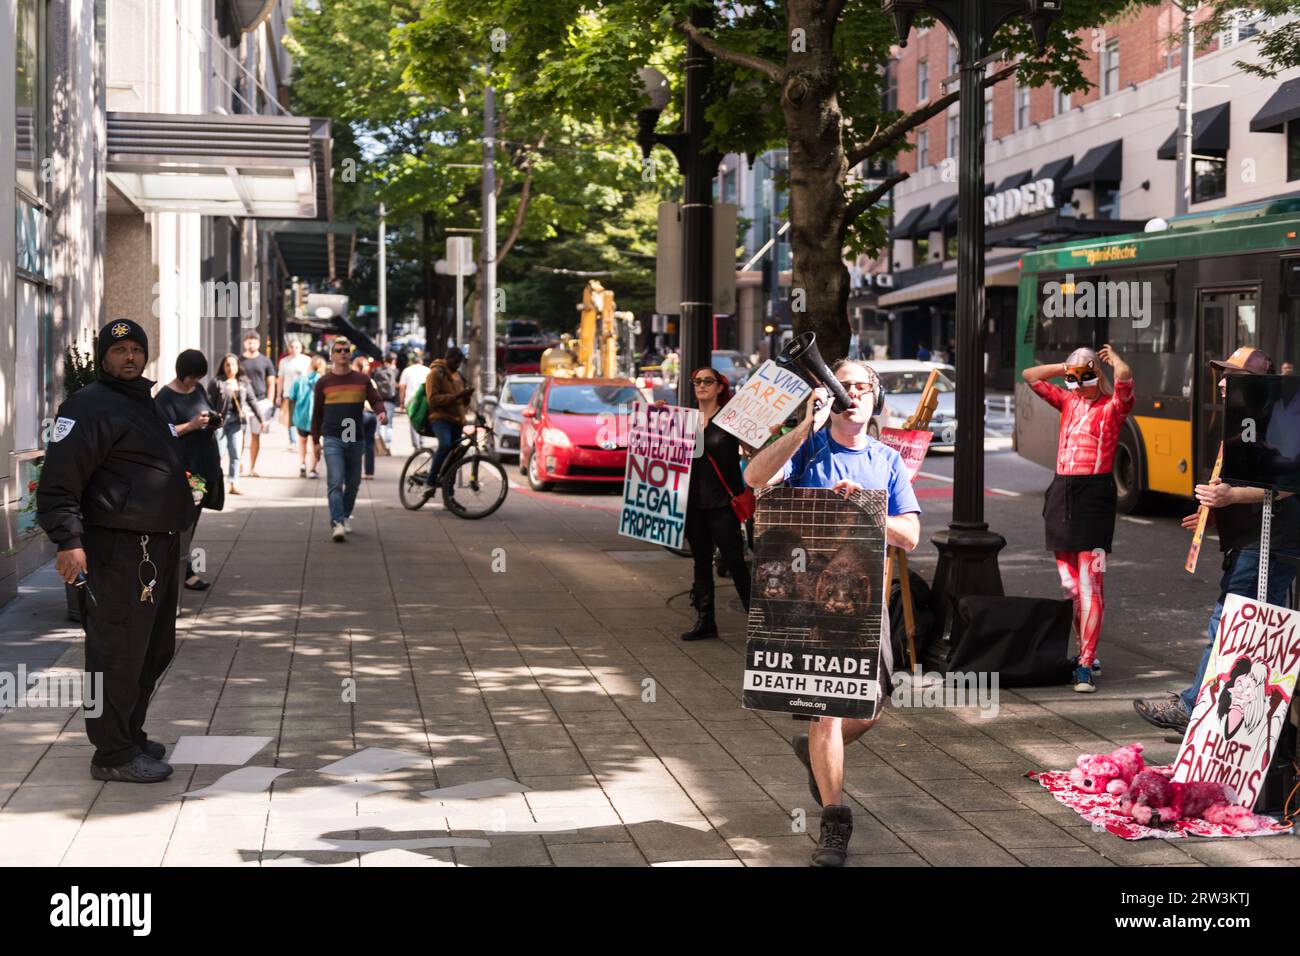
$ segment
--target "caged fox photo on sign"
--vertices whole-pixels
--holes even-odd
[[[754,592],[748,623],[743,703],[746,708],[815,716],[875,718],[887,688],[881,684],[888,670],[888,639],[883,611],[886,491],[858,490],[846,497],[828,489],[774,488],[760,494],[755,520]]]

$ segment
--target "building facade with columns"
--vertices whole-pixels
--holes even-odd
[[[66,349],[90,353],[93,333],[110,318],[128,316],[147,328],[151,345],[147,377],[163,383],[173,378],[175,357],[186,348],[200,348],[213,363],[227,351],[237,351],[242,329],[251,328],[278,342],[284,326],[284,291],[295,277],[320,271],[297,260],[328,240],[331,270],[335,265],[330,205],[329,123],[288,114],[290,60],[282,44],[293,5],[289,0],[0,0],[0,225],[0,267],[0,453],[0,604],[15,595],[18,580],[47,560],[52,550],[34,523],[34,490],[52,417],[63,397]]]

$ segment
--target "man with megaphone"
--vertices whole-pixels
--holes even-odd
[[[908,470],[898,453],[870,436],[866,428],[882,399],[880,380],[872,368],[860,361],[842,360],[829,370],[808,342],[815,361],[800,363],[817,384],[801,424],[757,453],[745,470],[744,479],[754,489],[786,482],[792,487],[833,489],[847,496],[857,489],[885,489],[888,494],[886,544],[913,551],[920,537],[919,509]],[[842,804],[845,744],[855,741],[874,725],[875,720],[796,716],[810,721],[809,733],[796,736],[793,749],[808,770],[810,792],[822,809],[820,839],[811,863],[821,866],[843,866],[852,832],[851,809]],[[890,698],[891,642],[883,638],[880,647],[881,682],[884,700]],[[849,401],[844,411],[835,411],[832,400],[837,392],[840,406]]]

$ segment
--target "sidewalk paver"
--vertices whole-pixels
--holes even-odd
[[[153,700],[148,731],[170,747],[181,735],[262,735],[273,739],[249,764],[291,769],[267,793],[204,799],[180,795],[213,783],[233,767],[179,766],[170,781],[154,788],[94,782],[80,711],[18,709],[0,718],[0,864],[202,866],[806,866],[820,820],[789,739],[804,728],[784,715],[747,712],[739,704],[744,622],[729,581],[718,581],[720,640],[686,645],[677,636],[689,623],[690,562],[617,536],[613,511],[564,493],[537,495],[516,486],[500,512],[481,522],[459,521],[435,504],[410,514],[396,502],[401,458],[379,458],[376,481],[365,483],[347,543],[330,542],[323,480],[298,479],[294,457],[269,447],[258,464],[264,479],[247,481],[224,513],[205,514],[197,536],[212,589],[184,595],[176,655]],[[1071,766],[1079,753],[1143,739],[1151,763],[1173,757],[1134,716],[1128,699],[1163,688],[1175,666],[1159,657],[1167,651],[1193,659],[1197,646],[1154,646],[1138,627],[1131,641],[1107,644],[1107,682],[1087,701],[1063,688],[1001,689],[998,716],[983,719],[976,710],[896,710],[846,752],[845,801],[855,812],[849,866],[1004,865],[1297,865],[1300,838],[1128,843],[1092,829],[1024,775],[1027,770]],[[0,641],[0,668],[21,660],[80,669],[78,633],[61,620],[61,593],[46,580],[0,613],[0,621],[22,623]],[[313,806],[300,798],[350,782],[315,771],[368,746],[418,753],[421,763],[381,778],[392,790]],[[528,791],[474,799],[428,800],[420,792],[497,778],[520,781]],[[1007,593],[1033,593],[1049,577],[1040,562],[1011,560],[1003,566],[1031,569]],[[1113,605],[1139,613],[1142,585],[1115,578]],[[403,839],[486,839],[487,847],[410,848]],[[392,840],[388,850],[333,849],[326,840]]]

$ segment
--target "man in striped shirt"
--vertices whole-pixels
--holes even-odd
[[[320,377],[315,385],[311,433],[322,448],[327,470],[328,497],[333,541],[342,542],[351,531],[350,521],[361,479],[364,440],[363,421],[364,404],[368,401],[380,424],[386,424],[387,418],[385,406],[369,377],[350,368],[353,346],[347,338],[339,335],[331,344],[331,371]]]

